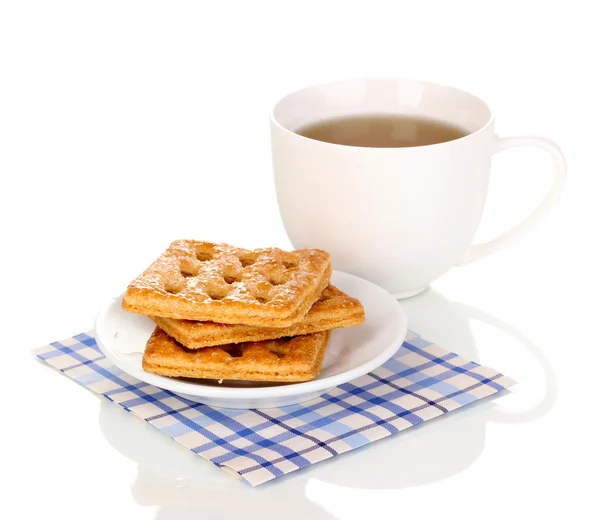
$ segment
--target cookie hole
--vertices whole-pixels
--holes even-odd
[[[271,302],[271,298],[268,298],[263,296],[259,296],[255,298],[259,303],[264,304],[269,302],[270,300]]]
[[[181,287],[177,284],[173,283],[169,283],[165,284],[165,291],[170,294],[176,294],[180,292],[181,291]]]
[[[269,283],[273,286],[277,286],[282,285],[286,283],[283,279],[279,278],[275,278],[271,277],[269,280]]]
[[[213,254],[208,252],[202,251],[197,251],[196,253],[196,257],[199,261],[203,262],[211,260],[213,258]]]
[[[240,282],[242,278],[238,275],[225,275],[223,278],[226,283],[231,285],[232,284],[236,282]]]
[[[298,266],[298,261],[294,259],[293,260],[286,261],[288,260],[283,260],[283,264],[286,269],[290,269]]]
[[[287,344],[291,338],[281,338],[276,342],[272,342],[267,345],[267,349],[272,353],[276,355],[280,359],[284,357],[288,354],[288,346]]]
[[[181,266],[180,268],[180,272],[183,277],[186,278],[192,277],[198,275],[199,269],[191,267],[192,266]]]
[[[214,291],[209,291],[208,294],[209,298],[215,301],[217,301],[221,300],[227,296],[227,294],[222,293]]]
[[[243,355],[243,350],[240,344],[233,344],[225,347],[220,347],[233,358],[238,357],[242,357]]]
[[[198,275],[200,269],[200,265],[196,258],[191,256],[186,256],[180,260],[179,265],[179,270],[182,277],[187,278]]]
[[[241,264],[243,268],[250,266],[254,264],[255,262],[253,259],[249,258],[244,258],[240,257],[239,259]]]

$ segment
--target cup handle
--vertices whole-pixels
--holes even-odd
[[[519,225],[500,236],[488,242],[471,246],[464,257],[457,265],[462,266],[496,252],[504,247],[509,243],[519,238],[528,232],[546,215],[553,209],[564,187],[566,176],[566,164],[565,159],[559,147],[552,141],[544,138],[523,136],[519,137],[497,138],[493,146],[493,154],[513,147],[532,146],[540,148],[548,152],[555,161],[554,181],[544,200],[540,203],[529,217]]]

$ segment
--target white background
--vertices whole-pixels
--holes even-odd
[[[4,510],[16,518],[52,512],[66,518],[279,518],[350,519],[380,516],[450,518],[523,518],[554,513],[589,519],[598,514],[598,323],[600,190],[599,141],[598,19],[588,1],[295,2],[16,1],[0,3],[0,141],[3,352],[1,426]],[[560,206],[527,240],[478,263],[449,272],[421,296],[404,302],[413,329],[445,347],[499,369],[523,383],[513,395],[459,413],[253,490],[189,453],[139,421],[125,415],[31,358],[31,348],[90,329],[98,306],[117,293],[175,238],[199,238],[248,246],[289,245],[279,218],[271,177],[267,113],[277,99],[288,92],[317,82],[360,76],[415,77],[461,87],[485,98],[496,114],[498,135],[544,135],[562,145],[570,174]],[[525,217],[549,185],[551,162],[540,150],[514,150],[495,158],[487,208],[477,240],[490,239]]]

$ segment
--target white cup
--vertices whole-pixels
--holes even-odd
[[[566,175],[566,165],[560,149],[549,140],[536,137],[497,138],[494,131],[494,118],[487,104],[472,94],[453,88],[415,80],[393,79],[360,79],[341,81],[309,87],[286,96],[277,103],[271,115],[272,154],[276,189],[280,212],[288,236],[295,248],[321,248],[331,253],[334,268],[349,272],[375,282],[399,298],[409,297],[422,291],[434,280],[454,266],[473,261],[496,251],[531,228],[553,205],[563,187]],[[492,154],[510,147],[526,145],[540,147],[552,156],[556,164],[554,183],[545,199],[521,225],[488,243],[472,246],[472,240],[480,222],[487,191]],[[398,148],[369,148],[326,143],[298,135],[296,131],[305,125],[327,119],[366,114],[405,114],[437,119],[464,128],[469,135],[455,140],[433,145]]]

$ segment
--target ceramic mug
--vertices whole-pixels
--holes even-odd
[[[399,298],[409,297],[422,291],[434,280],[454,266],[466,264],[496,251],[527,231],[553,206],[562,190],[566,175],[566,165],[560,149],[551,141],[537,137],[517,137],[499,138],[494,131],[494,118],[487,104],[476,96],[454,88],[415,80],[393,79],[357,79],[317,85],[289,94],[277,103],[271,115],[272,156],[279,209],[289,238],[295,248],[321,248],[331,253],[334,268],[349,272],[375,282]],[[520,226],[485,244],[471,245],[482,215],[488,186],[491,158],[494,153],[516,146],[534,146],[546,150],[555,161],[554,183],[545,199]],[[469,133],[464,137],[434,145],[398,148],[372,148],[332,144],[304,137],[295,132],[302,127],[321,120],[366,114],[400,114],[437,119],[462,128]]]

